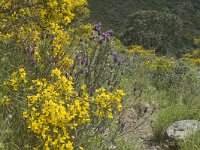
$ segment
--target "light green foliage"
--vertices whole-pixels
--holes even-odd
[[[142,148],[138,141],[133,138],[131,138],[127,140],[126,139],[122,139],[115,142],[117,142],[117,148],[120,150],[140,150]]]
[[[179,143],[180,147],[179,149],[182,150],[199,150],[200,148],[200,131],[198,131],[198,132],[194,134],[189,137],[188,137],[184,140]]]

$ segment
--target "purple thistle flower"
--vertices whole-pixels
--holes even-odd
[[[90,36],[89,38],[91,41],[95,39],[95,36]]]
[[[115,63],[119,63],[120,59],[119,58],[119,53],[115,52],[114,52],[111,54],[115,57],[114,58]]]
[[[101,30],[102,25],[100,21],[99,23],[94,24],[93,29],[98,32],[102,31]]]
[[[112,35],[112,30],[109,30],[103,33],[102,32],[102,36],[106,39],[109,39]]]
[[[111,29],[106,32],[109,33],[112,37],[113,33],[113,30]]]
[[[45,36],[43,32],[41,34],[41,39],[44,40]]]
[[[109,34],[105,32],[103,34],[102,32],[102,37],[105,39],[109,39],[111,37],[110,34]]]

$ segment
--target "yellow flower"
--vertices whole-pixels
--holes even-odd
[[[23,117],[26,118],[28,117],[28,114],[25,110],[23,113]]]
[[[108,118],[113,119],[113,115],[112,112],[108,112]]]
[[[123,90],[117,89],[116,91],[119,95],[124,96],[125,94]]]
[[[80,150],[84,150],[84,148],[83,147],[79,147]]]
[[[73,150],[73,147],[72,142],[68,141],[66,145],[65,145],[68,150]]]
[[[90,97],[88,93],[85,85],[81,86],[82,92],[81,96],[77,93],[73,87],[73,82],[72,78],[68,78],[62,75],[62,71],[57,68],[53,70],[52,69],[51,80],[43,79],[32,80],[32,84],[29,88],[33,93],[26,96],[28,101],[28,106],[27,111],[23,111],[23,116],[27,121],[29,130],[30,130],[37,135],[37,137],[44,141],[44,149],[48,149],[51,147],[54,149],[58,149],[62,150],[67,149],[71,150],[74,148],[71,139],[75,140],[74,129],[87,123],[91,120],[93,115],[103,118],[103,117],[112,119],[114,118],[113,114],[115,110],[120,111],[122,106],[121,103],[122,96],[126,94],[122,90],[118,89],[114,93],[107,92],[105,88],[101,88],[96,90],[97,94],[93,97]]]
[[[54,77],[52,76],[60,77],[61,73],[61,71],[57,68],[53,70],[52,71],[52,72],[51,76]]]
[[[121,111],[122,107],[123,106],[119,103],[117,106],[117,110],[120,111]]]

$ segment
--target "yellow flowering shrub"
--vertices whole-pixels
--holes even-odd
[[[194,50],[190,53],[185,54],[184,57],[190,64],[193,64],[199,66],[200,64],[200,49],[195,49],[197,50]]]
[[[22,87],[28,82],[26,78],[26,73],[24,69],[25,68],[19,68],[17,72],[13,72],[10,79],[4,82],[4,86],[5,88],[10,86],[12,90],[13,89],[15,91],[17,91]]]
[[[147,50],[142,47],[143,46],[138,45],[134,45],[130,47],[130,49],[126,52],[131,53],[137,55],[145,56],[150,57],[155,57],[155,52],[152,50]]]
[[[97,95],[94,100],[97,106],[97,110],[96,110],[95,114],[100,117],[107,117],[112,119],[113,117],[113,110],[117,109],[117,111],[120,111],[122,108],[121,101],[121,97],[125,95],[125,93],[121,90],[116,90],[116,92],[114,93],[107,93],[105,88],[101,88],[96,90]]]
[[[197,48],[192,51],[192,52],[184,54],[183,57],[183,59],[187,61],[189,64],[193,65],[200,66],[200,47],[199,49],[200,45],[200,38],[194,38],[194,43]]]
[[[152,71],[154,71],[158,73],[164,73],[173,69],[174,67],[174,59],[172,58],[160,57],[156,57],[156,59],[151,62],[148,62],[148,60],[145,64],[146,68],[148,68]]]
[[[137,45],[133,45],[127,52],[135,55],[143,57],[140,59],[143,60],[145,69],[149,70],[150,69],[151,71],[162,72],[164,73],[165,71],[170,70],[174,67],[174,58],[161,57],[155,55],[155,51],[153,50],[147,50],[145,49],[141,46]]]
[[[18,0],[12,1],[2,0],[0,3],[2,10],[0,13],[0,19],[2,20],[0,23],[0,40],[9,41],[16,46],[22,51],[25,51],[32,60],[34,64],[35,63],[39,66],[40,70],[44,70],[47,67],[42,65],[46,61],[50,61],[51,66],[55,67],[54,66],[62,68],[68,68],[72,66],[73,62],[68,53],[66,46],[71,44],[70,36],[67,30],[73,22],[85,17],[88,13],[86,6],[88,1],[84,0],[36,0],[30,1],[22,0]],[[44,46],[47,46],[44,52]]]
[[[88,11],[86,7],[87,3],[86,0],[17,0],[12,1],[2,0],[0,4],[1,9],[0,14],[0,40],[9,45],[12,50],[17,50],[26,54],[27,58],[21,58],[25,60],[28,58],[28,65],[29,73],[26,73],[25,69],[21,68],[14,72],[4,83],[2,87],[2,93],[0,97],[0,107],[5,106],[6,111],[12,110],[16,114],[13,118],[14,123],[22,123],[19,125],[23,126],[17,134],[22,134],[23,138],[27,137],[30,141],[22,143],[27,144],[32,149],[57,149],[61,150],[68,149],[84,149],[80,143],[80,137],[86,126],[95,127],[95,120],[112,119],[117,111],[121,111],[122,107],[121,101],[124,94],[123,90],[117,90],[109,93],[105,88],[96,89],[93,95],[89,95],[89,89],[87,85],[79,85],[75,87],[74,83],[75,79],[69,75],[64,76],[64,72],[69,72],[74,63],[73,56],[83,47],[79,43],[84,40],[86,42],[90,41],[89,35],[91,35],[93,27],[89,24],[84,25],[80,25],[79,20],[87,16]],[[87,52],[95,51],[94,47],[89,47]],[[27,128],[30,133],[25,132]]]
[[[2,9],[0,16],[2,20],[1,24],[1,33],[6,32],[6,37],[11,36],[17,35],[21,37],[19,38],[25,38],[24,36],[28,35],[29,33],[32,37],[33,41],[37,38],[37,33],[39,33],[44,30],[50,27],[49,31],[53,34],[58,32],[57,31],[58,31],[62,32],[62,27],[68,26],[70,23],[79,18],[79,19],[85,16],[88,12],[85,6],[87,5],[87,4],[86,0],[75,0],[77,1],[71,0],[35,0],[31,1],[21,0],[9,1],[5,0],[1,0],[0,5]],[[20,35],[20,34],[13,32],[17,29],[16,28],[21,30],[25,34]],[[1,36],[5,36],[2,33]],[[35,35],[33,34],[31,33],[35,33]],[[56,31],[54,31],[55,28]]]
[[[11,100],[13,96],[13,94],[16,94],[22,89],[20,88],[24,88],[28,81],[27,81],[25,69],[23,68],[19,68],[18,71],[12,73],[10,79],[7,80],[3,83],[1,91],[3,94],[2,96],[0,93],[0,106],[7,106],[11,103],[13,103],[13,101]]]
[[[151,82],[157,89],[162,90],[170,90],[174,88],[179,88],[183,86],[185,84],[189,84],[187,83],[192,77],[190,76],[191,72],[191,71],[187,64],[184,61],[175,59],[173,58],[161,57],[157,57],[156,59],[151,61],[145,62],[145,67],[148,71],[147,73],[151,80]]]
[[[25,101],[26,105],[24,108],[23,115],[27,122],[27,128],[36,135],[39,141],[35,149],[39,148],[48,149],[57,149],[61,150],[68,149],[73,149],[78,141],[77,137],[79,133],[77,128],[83,128],[85,124],[89,124],[96,117],[104,118],[108,118],[112,119],[115,112],[117,111],[121,111],[122,106],[121,102],[122,98],[125,94],[122,90],[118,89],[113,92],[106,92],[106,89],[102,88],[96,90],[96,94],[93,96],[89,96],[85,85],[81,86],[81,93],[76,91],[73,86],[73,81],[72,77],[68,76],[69,77],[64,76],[61,71],[57,68],[51,71],[50,79],[45,78],[41,79],[32,80],[28,82],[26,77],[26,73],[24,69],[20,68],[17,72],[13,73],[9,79],[5,82],[5,86],[8,86],[7,91],[9,90],[14,91],[19,89],[19,84],[23,83],[20,87],[24,92]],[[15,82],[11,81],[15,80]]]
[[[199,66],[200,66],[200,58],[195,58],[197,59],[192,59],[189,61],[196,65]]]

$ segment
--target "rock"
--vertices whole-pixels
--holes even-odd
[[[172,140],[177,140],[175,141],[183,139],[188,136],[194,133],[199,129],[200,129],[200,121],[196,120],[180,120],[182,121],[178,121],[174,123],[170,126],[167,128],[166,133],[169,139]]]

